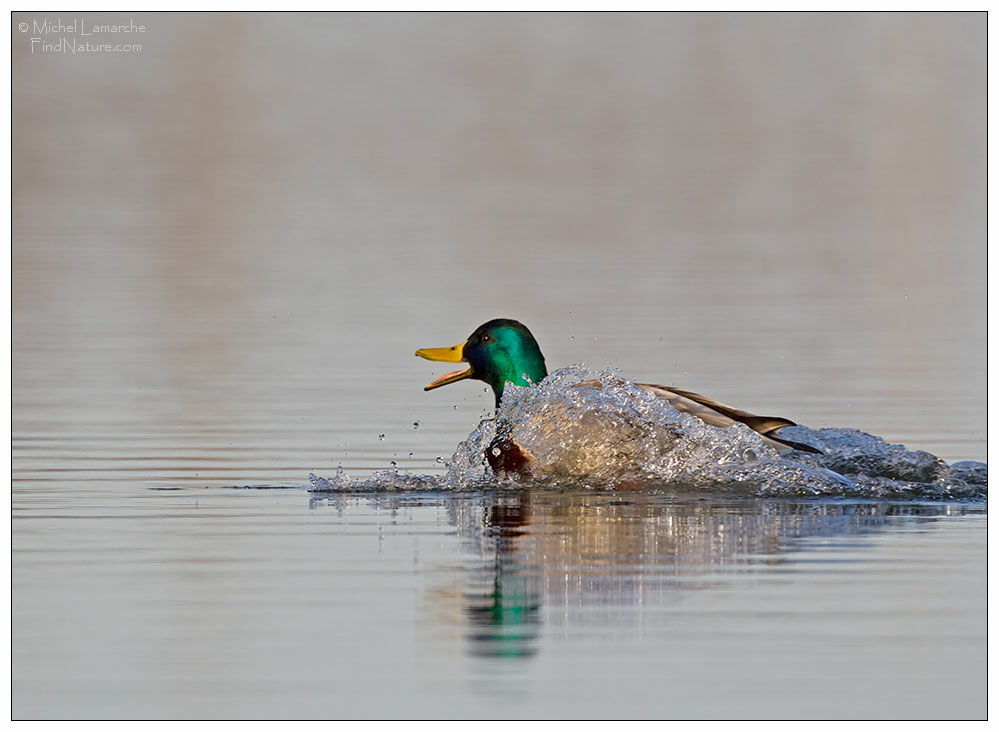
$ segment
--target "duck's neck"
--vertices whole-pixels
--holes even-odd
[[[548,374],[544,360],[540,353],[536,355],[526,353],[517,358],[504,359],[505,363],[497,365],[502,367],[497,369],[493,378],[488,381],[494,392],[496,409],[499,408],[506,384],[510,383],[519,386],[532,386],[541,382]]]

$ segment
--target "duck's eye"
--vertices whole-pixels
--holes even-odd
[[[493,343],[495,339],[489,334],[485,334],[481,336],[480,343],[486,344]]]

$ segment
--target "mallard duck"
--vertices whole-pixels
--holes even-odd
[[[540,383],[548,374],[544,357],[536,340],[526,326],[513,319],[493,319],[479,326],[464,343],[444,348],[423,348],[416,351],[415,356],[435,361],[470,364],[468,368],[444,374],[424,387],[428,391],[465,379],[481,380],[491,387],[498,411],[507,384],[529,387]],[[780,417],[757,416],[690,391],[653,384],[635,383],[635,387],[667,401],[677,410],[694,416],[708,425],[725,428],[740,421],[761,436],[762,440],[778,450],[795,449],[815,453],[822,452],[810,446],[779,437],[777,433],[783,428],[797,425],[793,421]],[[533,461],[533,455],[508,437],[511,429],[497,428],[497,437],[486,454],[491,466],[499,472],[523,472]],[[597,385],[591,381],[582,381],[578,386]]]

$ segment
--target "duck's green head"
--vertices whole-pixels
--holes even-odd
[[[426,348],[415,351],[417,356],[436,361],[469,363],[469,369],[445,374],[426,386],[426,391],[463,379],[470,378],[484,381],[492,387],[498,408],[506,382],[524,386],[538,383],[547,376],[544,358],[534,337],[524,325],[512,319],[494,319],[478,327],[465,343],[446,348]]]

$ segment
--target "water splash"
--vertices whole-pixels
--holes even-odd
[[[433,490],[439,489],[437,476],[417,475],[405,471],[393,470],[378,471],[365,479],[359,479],[351,476],[339,468],[334,475],[329,478],[310,473],[309,482],[313,491],[326,493],[355,492],[391,492]]]
[[[362,481],[352,480],[341,471],[331,480],[309,476],[315,490],[467,490],[499,485],[545,488],[582,487],[601,489],[641,488],[646,491],[771,496],[838,496],[925,499],[981,499],[987,495],[987,465],[969,460],[951,465],[925,451],[912,451],[856,429],[812,429],[802,426],[783,428],[781,436],[824,450],[820,456],[796,450],[778,451],[747,426],[738,423],[726,428],[712,427],[674,408],[668,401],[629,382],[612,370],[594,371],[579,365],[557,370],[533,388],[508,385],[497,417],[483,419],[446,462],[445,476],[420,476],[385,470]],[[528,474],[499,475],[490,467],[489,454],[510,441],[533,458]],[[497,426],[506,441],[496,442]]]

